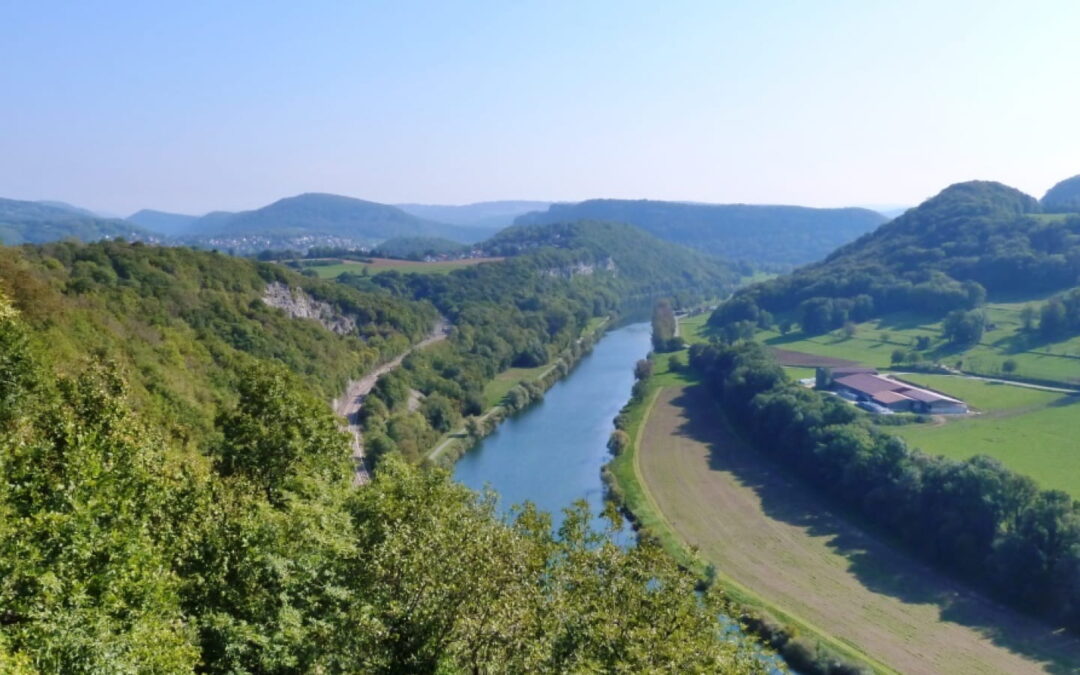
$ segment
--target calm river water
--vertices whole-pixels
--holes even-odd
[[[556,525],[561,521],[561,510],[579,499],[586,498],[594,515],[601,509],[603,500],[601,468],[610,458],[606,443],[613,429],[613,418],[629,399],[635,362],[646,356],[650,348],[650,326],[646,323],[635,323],[611,331],[598,342],[591,354],[584,357],[570,375],[554,385],[541,401],[502,423],[498,429],[463,456],[455,465],[455,478],[471,488],[480,489],[489,484],[501,497],[500,506],[504,508],[529,500],[555,517]]]

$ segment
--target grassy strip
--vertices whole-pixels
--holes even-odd
[[[647,380],[645,393],[636,401],[631,401],[621,414],[620,426],[630,436],[630,444],[604,468],[605,481],[612,495],[639,529],[640,535],[654,538],[682,565],[707,582],[717,582],[743,614],[765,614],[767,618],[783,624],[782,630],[793,638],[801,634],[808,635],[842,658],[868,667],[879,673],[895,673],[888,666],[875,660],[853,644],[830,635],[816,626],[781,609],[735,581],[704,559],[678,536],[664,516],[641,478],[638,462],[641,431],[661,391],[667,387],[693,384],[697,381],[693,374],[686,371],[674,372],[669,367],[670,355],[653,355],[649,358],[653,361],[654,375]],[[686,352],[679,352],[678,356],[685,364]],[[760,620],[749,622],[760,626]]]

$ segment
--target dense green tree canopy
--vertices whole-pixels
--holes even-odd
[[[359,491],[349,486],[348,445],[326,407],[280,365],[244,370],[237,405],[219,416],[220,442],[199,456],[180,453],[132,412],[122,378],[107,366],[57,379],[34,357],[18,314],[0,297],[0,348],[4,353],[0,395],[12,404],[0,426],[0,667],[6,672],[262,672],[762,672],[751,646],[725,637],[717,616],[724,606],[720,597],[694,595],[694,580],[654,546],[621,549],[587,530],[588,513],[577,507],[556,535],[549,518],[527,507],[510,523],[496,517],[491,498],[480,498],[439,470],[421,471],[391,454],[372,483]]]

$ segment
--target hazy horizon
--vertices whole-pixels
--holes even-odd
[[[1080,173],[1080,137],[1073,133],[1080,95],[1070,84],[1080,48],[1073,38],[1080,7],[1064,1],[1031,3],[922,1],[889,7],[842,1],[826,5],[706,3],[502,3],[240,4],[192,3],[170,8],[123,1],[91,5],[10,3],[0,8],[11,66],[0,71],[0,86],[13,104],[0,109],[0,149],[9,160],[0,170],[0,197],[59,201],[122,216],[144,208],[191,214],[255,208],[303,192],[329,192],[385,203],[458,204],[504,200],[577,201],[604,198],[838,206],[918,203],[952,183],[975,179],[1001,181],[1038,197],[1059,180]]]

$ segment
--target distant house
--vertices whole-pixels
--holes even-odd
[[[836,369],[830,375],[823,371],[818,373],[818,382],[827,382],[830,389],[852,400],[872,403],[894,412],[910,412],[926,414],[964,414],[968,412],[968,405],[960,400],[879,374],[876,370],[862,368]]]

